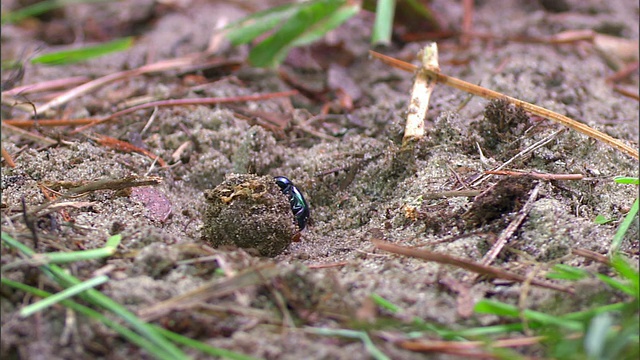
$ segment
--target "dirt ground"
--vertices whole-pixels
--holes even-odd
[[[562,126],[444,86],[436,87],[427,117],[427,135],[409,155],[399,151],[413,76],[367,57],[372,14],[362,13],[328,35],[321,49],[308,47],[295,52],[281,69],[307,89],[330,89],[286,98],[229,104],[170,107],[138,111],[74,135],[70,127],[42,127],[29,130],[60,142],[50,147],[3,126],[2,145],[15,159],[15,169],[2,163],[2,230],[39,252],[99,249],[110,235],[121,233],[124,239],[113,258],[68,264],[69,271],[82,280],[103,269],[111,279],[98,289],[138,314],[161,302],[211,282],[232,281],[235,275],[258,268],[276,269],[263,285],[244,286],[227,293],[213,293],[207,302],[148,317],[169,329],[216,346],[264,359],[370,359],[361,341],[314,334],[310,327],[329,329],[375,327],[384,330],[383,319],[398,324],[417,317],[431,324],[453,329],[498,323],[498,318],[470,313],[474,302],[486,297],[518,305],[523,287],[529,293],[523,306],[547,312],[585,310],[603,288],[593,282],[576,283],[576,294],[482,278],[471,284],[466,270],[377,250],[370,240],[378,239],[479,261],[527,201],[533,188],[539,191],[527,216],[493,265],[524,275],[537,271],[540,279],[553,264],[562,263],[602,272],[601,264],[571,253],[575,248],[606,254],[619,223],[639,193],[637,187],[613,183],[614,176],[638,176],[638,161],[608,146],[568,129],[555,134]],[[146,64],[205,51],[218,24],[236,19],[253,9],[239,2],[150,0],[77,5],[24,25],[2,25],[2,60],[23,59],[71,41],[105,41],[107,37],[138,36],[132,50],[79,64],[60,66],[27,65],[17,86],[76,76],[95,78]],[[590,43],[555,45],[475,38],[464,48],[456,37],[438,41],[441,72],[575,118],[637,148],[639,134],[638,101],[617,93],[604,79],[615,72],[610,66],[610,53],[602,54]],[[285,176],[292,180],[310,203],[311,219],[299,238],[274,258],[264,258],[249,250],[212,247],[202,236],[206,209],[205,190],[217,187],[230,173]],[[23,320],[17,312],[29,300],[24,293],[2,286],[2,359],[130,359],[151,357],[101,325],[77,315],[74,319],[60,306]],[[226,97],[292,90],[277,72],[245,66],[191,72],[169,71],[116,81],[73,100],[42,118],[77,118],[106,116],[127,106],[124,101],[177,98]],[[639,8],[636,0],[566,1],[569,11],[554,13],[535,1],[476,1],[473,30],[482,34],[546,37],[568,30],[590,29],[637,41]],[[36,245],[22,215],[22,198],[28,212],[47,201],[41,185],[128,178],[161,177],[161,184],[127,191],[99,190],[74,199],[82,206],[39,212],[33,218],[39,239]],[[521,151],[548,137],[549,143],[511,162],[507,168],[556,174],[583,174],[585,181],[552,181],[494,176],[474,185],[482,172],[502,164]],[[53,291],[60,289],[41,273],[24,264],[2,272],[3,277]],[[460,30],[462,1],[433,1],[431,6],[447,29]],[[391,342],[392,335],[373,331],[375,345],[391,359],[418,359],[431,356],[407,351]],[[164,168],[145,155],[111,149],[96,139],[103,135],[130,142],[169,162]],[[379,52],[411,62],[425,42],[395,43]],[[638,220],[634,222],[620,250],[632,259],[638,259]],[[234,48],[223,42],[214,57],[225,61],[245,58],[248,47]],[[371,306],[372,293],[384,297],[402,310],[394,315]],[[489,190],[478,197],[439,196],[444,190]],[[28,119],[31,114],[3,105],[2,118]],[[2,267],[20,260],[17,254],[2,244]],[[353,110],[344,110],[336,96],[342,91],[353,99]],[[637,70],[621,86],[638,91]],[[36,94],[23,97],[40,105],[49,99]],[[21,6],[18,1],[2,1],[3,11]],[[615,221],[602,225],[593,222],[598,214]],[[322,105],[332,102],[330,115],[320,115]],[[3,85],[16,73],[2,70]],[[238,213],[239,222],[251,213]],[[295,219],[286,210],[281,217]]]

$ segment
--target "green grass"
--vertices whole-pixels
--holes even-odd
[[[487,345],[484,350],[499,358],[511,358],[519,356],[515,351],[491,347],[493,339],[512,338],[518,333],[536,336],[540,336],[544,339],[539,345],[544,358],[565,359],[636,359],[640,354],[638,337],[640,333],[640,310],[638,300],[640,296],[640,276],[637,269],[621,256],[613,256],[610,265],[617,275],[609,276],[562,264],[556,264],[546,277],[556,280],[574,282],[589,278],[598,280],[609,286],[609,296],[625,299],[610,304],[594,305],[589,309],[561,314],[555,314],[529,309],[521,309],[517,306],[489,299],[480,300],[474,308],[475,314],[491,314],[499,317],[504,324],[456,329],[449,329],[415,318],[409,325],[405,321],[400,323],[387,320],[378,320],[378,324],[370,324],[369,328],[403,332],[405,338],[438,338],[451,341],[484,341]],[[377,294],[372,294],[371,298],[379,307],[401,318],[402,308]],[[322,335],[331,335],[329,331]]]
[[[384,353],[377,348],[371,339],[366,331],[362,331],[347,329],[334,329],[324,328],[307,327],[305,330],[314,334],[325,336],[333,336],[350,338],[357,339],[361,341],[371,357],[377,360],[391,360]]]
[[[603,225],[615,221],[612,219],[608,219],[602,215],[600,214],[598,214],[594,220],[595,223],[599,225]]]
[[[64,269],[47,261],[43,262],[42,259],[55,259],[61,253],[45,254],[38,254],[3,231],[1,235],[4,244],[21,252],[32,262],[38,264],[41,271],[67,290],[57,294],[52,294],[25,284],[7,279],[3,277],[0,280],[2,284],[9,286],[45,299],[23,309],[21,313],[24,317],[36,311],[43,311],[53,303],[58,303],[97,321],[101,322],[115,331],[128,341],[142,348],[158,359],[169,360],[190,359],[176,344],[181,344],[198,350],[209,355],[240,360],[248,360],[254,358],[227,350],[212,347],[198,341],[184,337],[142,320],[117,302],[95,289],[91,288],[105,279],[98,278],[84,282],[71,275]],[[84,255],[80,252],[67,253],[76,256],[77,261],[109,256],[115,249],[121,240],[120,234],[107,239],[105,250],[101,253],[87,249],[91,256]],[[89,307],[77,303],[71,300],[71,296],[76,296],[94,307],[102,309],[113,314],[123,321],[128,326],[123,326],[97,311]],[[65,263],[73,260],[64,258]],[[23,313],[26,308],[27,315]]]
[[[382,44],[387,45],[391,43],[392,30],[395,11],[396,1],[394,0],[377,0],[376,13],[376,17],[372,31],[371,40],[371,44]]]
[[[503,318],[526,319],[528,328],[545,337],[546,356],[561,359],[614,359],[637,358],[640,354],[638,338],[640,334],[640,325],[638,301],[639,297],[639,272],[626,260],[620,256],[615,256],[610,264],[619,276],[615,278],[601,274],[592,274],[584,270],[564,265],[555,265],[548,278],[578,281],[589,277],[596,278],[610,286],[613,292],[618,291],[626,295],[628,299],[616,303],[597,306],[587,310],[560,315],[555,315],[529,310],[522,310],[515,306],[485,299],[476,304],[475,311],[479,313],[496,315]],[[511,331],[518,330],[512,326]],[[566,336],[571,333],[577,336]]]
[[[40,301],[24,307],[20,312],[20,316],[27,317],[37,312],[42,311],[47,308],[62,301],[80,293],[86,290],[102,284],[110,279],[104,275],[83,282],[68,288],[60,292],[50,296]]]
[[[639,200],[640,199],[636,198],[631,207],[629,211],[623,220],[616,233],[612,241],[612,244],[609,251],[609,256],[612,257],[617,254],[619,249],[622,244],[625,235],[628,231],[633,222],[637,218],[639,209]],[[632,177],[617,177],[613,180],[617,183],[622,184],[626,184],[638,186],[640,183],[640,179]]]
[[[132,36],[103,43],[69,50],[57,51],[35,57],[29,61],[33,64],[60,65],[71,64],[84,61],[114,52],[123,51],[129,49],[134,43]],[[35,3],[17,10],[3,12],[1,19],[2,24],[18,23],[26,19],[42,15],[58,8],[80,4],[86,4],[111,1],[114,0],[47,0]],[[3,70],[7,65],[3,61]]]
[[[64,6],[85,3],[92,3],[110,1],[114,0],[48,0],[44,1],[38,2],[15,11],[9,11],[1,15],[1,22],[3,25],[7,23],[16,23],[28,18],[35,17]]]
[[[314,0],[302,2],[294,2],[250,15],[226,27],[224,31],[226,36],[233,45],[238,45],[257,42],[250,51],[248,59],[251,64],[258,67],[276,67],[281,63],[292,48],[308,44],[321,38],[356,14],[361,10],[359,2],[344,0]],[[375,8],[376,16],[371,35],[371,44],[387,44],[391,42],[392,29],[396,4],[396,0],[378,0]],[[408,1],[408,6],[423,8],[419,3]],[[369,5],[370,1],[365,1],[366,9],[373,8]]]
[[[76,63],[84,61],[111,53],[115,52],[124,51],[130,48],[134,43],[133,37],[127,37],[103,43],[97,45],[87,46],[69,50],[58,51],[38,56],[30,60],[32,64],[58,65],[64,65]]]
[[[390,302],[377,294],[376,295],[375,293],[370,296],[374,303],[380,307],[389,311],[394,314],[399,312],[400,308],[396,305]]]
[[[250,42],[268,31],[272,31],[271,35],[262,40],[249,52],[249,61],[252,65],[260,67],[274,67],[282,62],[291,48],[308,44],[322,37],[329,31],[337,27],[359,11],[359,6],[354,2],[353,4],[344,0],[315,0],[301,3],[293,3],[269,9],[252,15],[226,27],[226,35],[233,45],[238,45]]]

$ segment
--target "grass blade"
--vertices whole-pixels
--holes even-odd
[[[400,311],[400,308],[386,299],[381,296],[377,294],[374,293],[370,295],[370,297],[374,302],[377,305],[393,313],[396,313]]]
[[[630,264],[626,259],[618,255],[613,258],[611,262],[612,267],[618,272],[621,276],[629,281],[634,290],[633,296],[637,299],[640,298],[640,275],[639,271],[632,266]]]
[[[636,292],[634,291],[634,287],[632,284],[628,284],[617,280],[602,274],[596,274],[596,275],[600,280],[608,285],[612,288],[616,289],[625,293],[632,296],[636,295]]]
[[[596,316],[592,319],[587,330],[583,344],[586,352],[592,359],[602,359],[608,332],[613,324],[613,319],[609,313],[604,313]]]
[[[608,219],[602,215],[600,214],[598,214],[595,219],[594,222],[599,225],[603,225],[609,223],[613,221],[612,219]]]
[[[374,359],[379,360],[391,360],[384,353],[377,348],[370,338],[366,332],[347,329],[340,329],[318,328],[308,327],[306,329],[315,334],[327,336],[338,336],[358,339],[362,341],[365,347],[369,353]]]
[[[371,41],[372,44],[382,44],[386,45],[390,44],[391,40],[396,1],[394,0],[378,0],[377,3],[375,20],[372,32]]]
[[[267,31],[270,30],[283,22],[306,4],[298,4],[292,3],[268,9],[264,11],[256,13],[224,27],[225,35],[233,45],[239,45],[247,43],[253,40]]]
[[[562,264],[557,264],[553,266],[552,271],[546,275],[547,278],[552,279],[558,279],[574,281],[580,280],[586,278],[591,275],[585,270]]]
[[[149,324],[140,319],[121,305],[95,289],[89,289],[78,296],[89,302],[106,309],[112,312],[127,322],[142,335],[152,343],[152,345],[165,354],[171,359],[185,359],[188,357],[182,351],[160,334]],[[80,283],[81,281],[68,273],[58,266],[51,264],[38,267],[44,272],[55,280],[64,287],[69,287]],[[2,231],[1,236],[2,240],[11,246],[19,250],[26,255],[32,258],[36,253],[28,247],[14,239],[6,233]]]
[[[37,312],[45,309],[61,301],[69,298],[86,290],[102,284],[109,280],[108,276],[103,275],[70,287],[60,292],[35,303],[22,308],[19,314],[23,317],[27,317]]]
[[[518,332],[523,331],[524,326],[520,323],[515,323],[511,324],[505,324],[472,328],[464,329],[455,331],[451,331],[447,336],[457,336],[465,338],[472,337],[485,337],[490,335],[503,334],[513,332]]]
[[[61,304],[83,315],[101,322],[113,329],[126,339],[135,344],[146,349],[157,358],[170,360],[171,358],[167,356],[151,343],[147,340],[129,329],[113,321],[96,311],[92,309],[69,300],[61,300]],[[178,343],[191,347],[204,353],[214,356],[218,356],[234,360],[258,360],[249,356],[224,349],[219,348],[215,348],[203,343],[172,332],[156,325],[150,325],[154,328],[168,338]],[[2,277],[0,280],[2,284],[12,287],[45,299],[54,295],[47,292],[22,283],[10,280]]]
[[[338,26],[351,16],[355,15],[360,8],[356,5],[350,5],[342,0],[320,0],[309,3],[308,6],[302,7],[290,18],[273,34],[255,47],[249,54],[249,60],[253,65],[263,67],[274,67],[282,61],[291,47],[308,43],[322,36],[329,30]]]
[[[630,305],[627,303],[615,303],[613,304],[605,305],[597,307],[593,309],[588,310],[569,313],[560,317],[568,320],[583,321],[590,318],[595,316],[607,312],[622,311]]]
[[[127,50],[133,45],[133,37],[127,37],[100,44],[74,49],[54,52],[36,57],[31,60],[31,64],[62,65],[76,63],[115,52]]]
[[[616,183],[623,184],[640,185],[640,178],[617,176],[619,177],[615,177],[614,180]]]
[[[548,325],[554,325],[576,331],[580,331],[583,330],[583,326],[580,322],[574,321],[540,312],[526,309],[522,311],[515,306],[491,300],[483,299],[476,304],[474,311],[478,313],[486,313],[501,316],[505,316],[519,318],[521,313],[529,320]]]
[[[222,357],[227,359],[238,360],[256,360],[256,358],[246,355],[234,352],[230,350],[212,347],[199,341],[194,340],[176,333],[170,331],[156,325],[152,325],[155,329],[172,341],[188,346],[200,351],[205,354]]]
[[[1,20],[1,24],[18,22],[30,17],[34,17],[55,9],[68,5],[82,3],[93,3],[109,1],[112,0],[45,0],[25,7],[19,10],[8,12],[2,15]]]
[[[160,359],[172,360],[167,356],[161,350],[146,339],[133,331],[115,322],[98,312],[92,309],[69,300],[64,300],[59,303],[79,313],[103,323],[117,332],[126,339],[132,343],[137,345],[141,348],[145,349],[151,354]],[[14,281],[4,278],[0,278],[0,282],[5,285],[30,293],[42,298],[47,298],[53,295],[52,294],[25,284]]]
[[[483,299],[484,300],[479,301],[474,308],[474,312],[492,314],[499,316],[516,317],[520,316],[519,315],[519,309],[514,306],[510,305],[500,302]]]
[[[344,4],[324,19],[316,24],[311,26],[297,39],[292,44],[292,46],[300,46],[308,44],[322,37],[327,33],[340,25],[353,16],[359,11],[359,7],[356,5]]]
[[[631,208],[625,217],[613,238],[611,247],[609,253],[610,256],[616,255],[624,239],[624,237],[630,227],[637,216],[639,209],[639,199],[637,198],[634,202]]]
[[[80,251],[64,252],[56,252],[41,254],[35,254],[34,258],[38,259],[43,258],[43,263],[65,263],[97,259],[107,257],[113,255],[116,251],[117,247],[121,241],[122,237],[120,234],[116,234],[108,239],[104,247],[99,249],[92,249]]]

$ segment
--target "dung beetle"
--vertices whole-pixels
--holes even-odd
[[[280,188],[283,194],[285,194],[289,199],[291,209],[297,221],[298,226],[301,230],[305,228],[308,219],[310,215],[309,205],[308,204],[299,190],[289,179],[283,176],[277,176],[275,179],[276,183]]]

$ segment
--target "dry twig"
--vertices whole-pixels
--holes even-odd
[[[134,187],[153,186],[162,183],[163,179],[159,177],[148,177],[138,178],[133,176],[120,179],[110,179],[86,182],[69,187],[69,193],[74,195],[101,190],[121,190]]]
[[[198,105],[207,105],[225,103],[238,102],[257,101],[280,97],[284,97],[296,95],[298,93],[295,89],[288,91],[253,95],[228,97],[220,98],[207,98],[185,99],[176,99],[156,101],[140,105],[116,112],[110,115],[100,119],[96,119],[92,122],[77,129],[71,133],[75,133],[83,131],[91,127],[108,121],[121,116],[140,110],[149,108],[175,106]]]
[[[121,179],[110,179],[87,182],[44,182],[40,184],[51,191],[56,191],[62,188],[70,189],[68,193],[64,194],[57,192],[58,197],[47,202],[30,210],[28,214],[34,216],[46,209],[59,206],[64,200],[79,197],[93,191],[104,190],[121,190],[134,187],[157,185],[162,182],[162,178],[158,177],[146,177],[142,178],[132,177],[128,177]],[[8,219],[14,219],[20,215],[14,215]]]
[[[425,340],[406,340],[398,342],[400,347],[413,351],[420,352],[433,352],[444,353],[452,355],[462,356],[466,358],[493,359],[499,359],[503,358],[495,354],[486,350],[488,344],[484,341],[447,341]],[[532,337],[524,337],[498,340],[494,341],[489,344],[492,348],[507,348],[529,346],[537,345],[547,338],[543,336],[534,336]]]
[[[524,149],[505,162],[499,166],[493,169],[492,171],[498,171],[504,168],[511,163],[517,159],[535,150],[544,146],[553,140],[557,135],[566,129],[560,129],[543,139],[539,141]],[[485,180],[494,175],[491,174],[485,174],[476,180],[471,186],[477,186]]]
[[[172,311],[188,309],[213,298],[228,295],[247,286],[265,284],[278,275],[280,271],[274,264],[270,264],[257,268],[249,269],[231,278],[226,278],[221,280],[213,281],[196,289],[141,310],[138,315],[147,322],[158,318]]]
[[[416,72],[410,100],[407,112],[407,118],[404,135],[402,143],[403,147],[407,146],[411,141],[421,139],[424,135],[424,123],[429,104],[430,97],[436,84],[435,78],[431,75],[431,72],[438,73],[439,71],[437,46],[436,43],[430,43],[420,52],[419,56],[422,62],[422,66],[418,68]]]
[[[9,167],[14,168],[16,167],[16,165],[8,151],[3,147],[5,146],[1,146],[1,151],[2,157],[5,161]]]
[[[96,121],[96,119],[88,118],[80,118],[78,119],[12,119],[8,119],[2,120],[2,124],[13,126],[19,128],[28,128],[37,126],[46,127],[66,126],[75,125],[82,125],[89,124]]]
[[[372,238],[371,242],[379,249],[398,254],[430,261],[439,262],[437,263],[452,265],[485,275],[509,280],[519,282],[527,281],[527,277],[494,267],[484,265],[465,259],[459,258],[444,254],[437,253],[426,250],[422,250],[401,246],[376,238]],[[575,294],[572,288],[560,286],[552,283],[534,279],[530,284],[568,293]]]
[[[448,76],[437,71],[427,69],[423,66],[421,70],[434,79],[439,83],[488,99],[505,99],[513,105],[518,106],[531,113],[561,124],[572,129],[611,146],[624,153],[636,159],[639,158],[638,150],[631,147],[619,140],[577,121],[539,106],[531,104],[486,88],[472,84],[456,78]],[[417,67],[414,65],[370,50],[370,54],[388,65],[410,72],[415,72]]]
[[[180,68],[193,63],[194,57],[184,57],[175,59],[167,60],[152,64],[146,65],[136,69],[129,70],[107,75],[97,79],[90,81],[68,91],[48,102],[38,107],[36,113],[41,114],[48,110],[60,106],[73,99],[97,89],[109,83],[131,77],[142,75],[148,73],[165,71]]]
[[[515,232],[522,223],[531,210],[533,204],[537,198],[541,185],[542,184],[537,184],[532,190],[528,199],[516,216],[502,232],[489,251],[485,255],[481,261],[481,265],[490,265],[495,259],[504,247],[509,239]],[[469,276],[468,283],[474,283],[478,276],[477,272]]]
[[[479,195],[483,192],[479,190],[454,190],[450,191],[446,191],[430,192],[422,195],[423,199],[437,199],[443,198],[466,197],[474,197]]]
[[[87,76],[76,76],[68,78],[59,79],[37,83],[35,84],[25,85],[8,90],[2,92],[2,98],[11,97],[19,95],[23,95],[40,92],[59,89],[67,87],[84,83],[90,80]],[[5,103],[4,99],[2,103]]]
[[[26,138],[42,144],[46,146],[52,146],[58,144],[56,140],[30,132],[14,126],[7,124],[3,120],[1,123],[2,130],[18,134]]]
[[[516,177],[524,177],[524,176],[542,180],[581,180],[585,177],[581,174],[550,174],[534,172],[508,171],[506,170],[502,170],[498,171],[485,171],[484,174],[498,175],[502,175]]]
[[[153,160],[158,162],[162,167],[166,167],[167,165],[163,159],[149,151],[145,149],[136,146],[127,142],[103,135],[97,135],[94,139],[103,145],[120,151],[127,152],[136,152],[145,155]]]
[[[571,249],[572,254],[580,256],[599,262],[608,266],[610,266],[610,259],[606,256],[587,249],[581,248]]]

